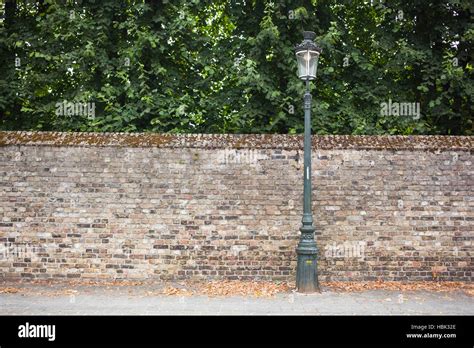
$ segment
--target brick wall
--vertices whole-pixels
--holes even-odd
[[[298,240],[302,206],[302,140],[300,136],[278,135],[185,135],[0,132],[0,278],[165,279],[193,278],[294,279],[296,264],[295,248]],[[410,137],[328,136],[313,138],[313,206],[318,245],[320,278],[338,280],[386,279],[405,280],[439,279],[472,281],[472,247],[474,214],[473,137]]]

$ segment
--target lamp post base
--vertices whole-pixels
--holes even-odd
[[[298,258],[297,259],[297,264],[296,287],[297,291],[301,293],[309,293],[320,292],[318,280],[317,275],[317,250],[315,242],[300,242],[296,250]]]

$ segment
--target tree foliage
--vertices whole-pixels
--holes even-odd
[[[317,80],[312,84],[313,102],[313,132],[321,134],[473,134],[473,86],[472,45],[474,30],[471,20],[474,4],[469,0],[356,1],[324,0],[280,0],[266,1],[244,0],[70,0],[8,1],[1,3],[3,15],[0,26],[0,129],[17,130],[36,130],[124,132],[146,131],[184,133],[302,133],[302,98],[304,83],[297,78],[294,46],[302,41],[302,30],[316,31],[318,44],[323,50],[319,64]],[[381,115],[381,103],[389,102],[420,103],[421,117]],[[57,114],[57,105],[64,101],[75,103],[95,103],[94,116]]]

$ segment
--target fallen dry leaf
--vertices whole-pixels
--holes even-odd
[[[20,289],[11,287],[6,287],[4,288],[0,288],[0,293],[16,293],[20,292]]]
[[[470,296],[474,296],[474,289],[464,289],[465,293]]]
[[[200,294],[210,296],[243,296],[266,297],[271,297],[280,292],[288,292],[290,289],[287,283],[277,283],[265,281],[249,281],[227,280],[215,281],[201,285],[197,288]]]
[[[177,296],[189,296],[193,295],[193,292],[189,290],[181,288],[177,288],[170,286],[162,290],[161,294],[164,294],[170,296],[174,295]]]
[[[295,283],[260,281],[220,280],[208,282],[196,282],[186,281],[172,284],[168,283],[160,283],[160,287],[150,291],[145,282],[139,281],[125,281],[121,280],[111,281],[83,281],[39,282],[31,282],[35,284],[47,285],[47,288],[43,287],[18,287],[8,286],[0,287],[0,293],[21,293],[27,295],[62,296],[75,295],[79,292],[73,287],[84,286],[80,289],[81,293],[90,289],[99,288],[112,291],[118,287],[127,286],[137,287],[137,290],[143,289],[142,296],[183,296],[202,295],[211,297],[222,296],[238,296],[271,297],[279,293],[287,293],[294,289]],[[474,283],[446,281],[428,281],[410,282],[377,280],[379,281],[330,281],[321,283],[323,289],[338,292],[357,292],[373,290],[388,290],[401,292],[410,291],[429,291],[440,292],[463,291],[469,296],[474,296]],[[128,290],[129,294],[136,291]],[[162,284],[166,287],[161,290]]]

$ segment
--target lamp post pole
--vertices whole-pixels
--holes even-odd
[[[311,105],[312,97],[310,93],[309,84],[310,78],[306,77],[305,81],[306,85],[306,90],[304,96],[304,187],[303,210],[302,224],[300,228],[300,240],[296,249],[297,255],[297,264],[296,287],[298,292],[306,293],[319,292],[319,287],[317,273],[317,254],[318,252],[314,237],[315,229],[313,225],[312,209],[311,204],[311,195],[312,191],[311,182]],[[305,32],[305,40],[309,38],[314,38],[314,33],[309,32]]]

